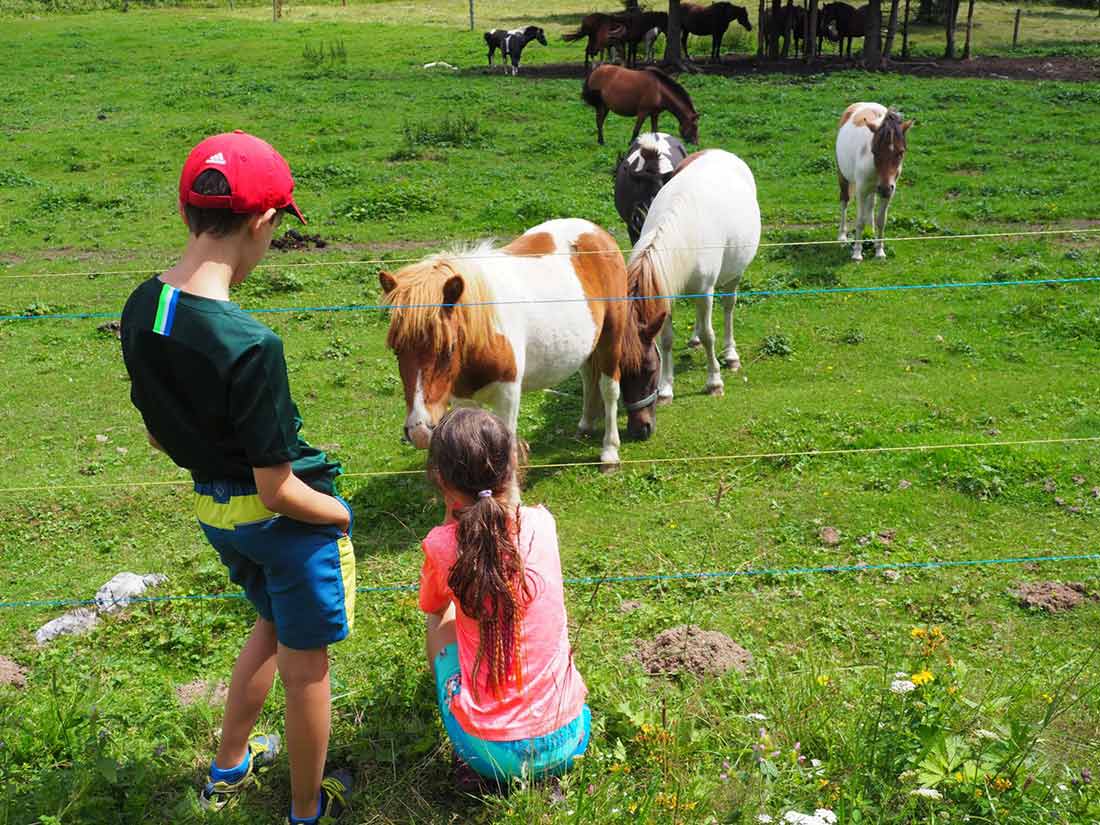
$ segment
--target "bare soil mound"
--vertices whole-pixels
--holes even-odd
[[[1100,59],[1062,56],[1048,57],[1004,57],[988,56],[963,61],[926,59],[909,61],[889,61],[881,71],[898,74],[933,77],[969,77],[995,79],[1054,80],[1093,82],[1100,80]],[[772,60],[727,55],[718,63],[692,63],[691,67],[699,73],[732,76],[775,73],[799,75],[811,75],[862,68],[860,62],[829,55],[811,64],[798,60]],[[583,62],[527,65],[521,68],[520,77],[539,79],[584,78]],[[463,74],[488,74],[485,68],[467,69]]]
[[[1059,613],[1075,608],[1088,597],[1088,590],[1083,584],[1070,582],[1066,583],[1049,581],[1047,582],[1025,582],[1018,584],[1012,592],[1022,606],[1032,609],[1038,609],[1051,613]]]
[[[0,656],[0,686],[9,685],[21,688],[25,687],[27,675],[25,669],[16,662],[4,656]]]
[[[211,705],[223,705],[227,698],[228,688],[225,682],[210,683],[205,680],[200,679],[176,687],[177,698],[182,706],[187,707],[201,701]]]
[[[682,625],[663,631],[650,642],[640,641],[636,643],[633,655],[641,661],[645,671],[651,675],[668,675],[686,673],[699,677],[722,675],[732,670],[743,672],[752,664],[752,655],[726,635],[716,631],[706,631],[694,625]]]
[[[301,233],[294,229],[290,229],[285,232],[283,236],[272,240],[270,247],[283,251],[316,249],[322,249],[328,247],[328,242],[319,235]]]

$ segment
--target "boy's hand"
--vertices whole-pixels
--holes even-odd
[[[265,508],[305,523],[321,525],[335,525],[346,533],[350,527],[350,512],[337,498],[314,490],[293,474],[289,463],[266,467],[253,467],[253,473],[258,493]]]

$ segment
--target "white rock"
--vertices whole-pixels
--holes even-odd
[[[78,608],[48,622],[38,629],[35,634],[36,642],[41,646],[61,636],[83,634],[94,628],[99,622],[99,617],[94,610],[86,608]]]
[[[149,588],[167,581],[167,577],[161,574],[151,574],[143,576],[128,572],[122,572],[115,576],[98,590],[95,596],[96,609],[102,613],[112,613],[128,605],[133,598],[141,595]]]

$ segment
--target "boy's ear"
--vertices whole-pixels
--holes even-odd
[[[395,289],[397,285],[394,277],[388,272],[383,270],[379,272],[379,281],[384,295],[387,295]]]

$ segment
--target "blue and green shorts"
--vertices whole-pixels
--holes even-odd
[[[536,778],[563,773],[570,768],[575,758],[585,753],[591,733],[591,713],[587,703],[577,717],[557,730],[539,737],[512,741],[492,741],[481,739],[466,732],[451,712],[452,699],[461,692],[461,672],[457,644],[449,644],[442,649],[433,662],[438,704],[444,725],[457,756],[482,776],[502,782],[521,777]]]
[[[288,648],[306,650],[321,648],[346,638],[353,627],[355,600],[355,554],[350,535],[334,525],[311,525],[275,513],[265,508],[253,484],[237,481],[195,483],[195,514],[209,542],[218,552],[231,580],[241,587],[261,617],[275,624],[278,641]],[[352,513],[347,502],[337,496],[338,500]]]

